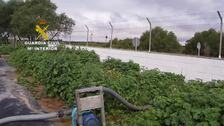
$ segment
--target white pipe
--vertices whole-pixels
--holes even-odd
[[[56,112],[46,113],[40,114],[24,115],[12,116],[0,119],[0,125],[11,122],[20,121],[25,121],[40,120],[55,118],[57,118],[61,115],[59,114],[65,115],[69,115],[71,114],[71,110],[66,110],[61,112]]]

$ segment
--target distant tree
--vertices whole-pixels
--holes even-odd
[[[132,49],[133,48],[132,43],[132,39],[128,38],[119,40],[120,39],[114,38],[116,39],[113,39],[112,43],[113,41],[113,47],[115,48],[128,49]]]
[[[189,41],[188,39],[186,46],[185,44],[185,48],[184,52],[187,54],[191,54],[196,55],[197,53],[197,43],[200,42],[201,44],[201,55],[208,56],[218,56],[219,48],[219,36],[220,34],[216,31],[213,29],[209,29],[208,31],[204,31],[195,33],[194,37],[192,37]]]
[[[156,28],[152,29],[152,40],[151,47],[152,51],[163,52],[172,52],[172,53],[176,52],[180,52],[181,48],[181,46],[178,41],[176,36],[173,32],[169,32],[165,30],[160,27],[154,27]],[[143,33],[140,39],[141,43],[140,44],[140,50],[148,50],[149,46],[149,31],[147,31]]]
[[[16,10],[24,4],[23,0],[11,0],[7,2],[5,2],[2,0],[0,0],[0,38],[7,40],[8,40],[9,35],[12,34],[12,30],[10,26],[10,23],[12,19],[12,16]]]
[[[29,38],[34,39],[38,35],[35,30],[35,26],[37,25],[40,20],[46,20],[47,24],[49,27],[47,31],[51,34],[53,38],[61,33],[71,33],[74,22],[71,18],[69,18],[64,14],[57,15],[56,10],[57,6],[49,0],[29,0],[24,3],[24,5],[19,8],[18,9],[12,16],[11,25],[13,33],[21,37]]]
[[[59,14],[56,19],[55,22],[55,23],[51,28],[50,33],[52,37],[50,38],[53,39],[54,39],[54,37],[58,36],[63,33],[64,35],[69,34],[71,34],[73,29],[72,28],[75,24],[75,23],[72,18],[70,18],[64,13],[60,14]]]
[[[6,7],[6,3],[2,0],[0,0],[0,40],[4,39],[3,38],[3,34],[6,29],[5,26],[6,24],[4,23],[6,23],[4,19],[5,14],[4,11]]]
[[[57,6],[49,1],[51,0],[29,0],[31,1],[26,1],[24,5],[17,10],[12,17],[11,25],[13,30],[14,34],[16,34],[20,37],[24,37],[29,38],[33,37],[34,38],[38,35],[35,30],[35,25],[39,23],[37,22],[40,20],[46,20],[49,25],[51,26],[55,24],[55,20],[57,16],[55,12],[57,7],[55,7]]]

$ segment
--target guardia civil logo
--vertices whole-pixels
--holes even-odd
[[[41,19],[35,27],[36,33],[37,31],[39,35],[38,36],[36,39],[37,40],[41,38],[41,37],[46,41],[50,40],[49,39],[49,38],[46,32],[49,26],[48,24],[47,26],[47,21],[42,19],[42,21]]]

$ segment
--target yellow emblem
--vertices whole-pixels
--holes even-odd
[[[38,31],[39,35],[36,39],[37,40],[42,36],[45,41],[49,40],[49,38],[45,31],[48,29],[49,25],[48,25],[42,29],[39,25],[36,25],[35,29],[37,33]],[[46,23],[47,22],[43,23],[46,24]],[[41,24],[41,23],[40,22],[40,24]]]

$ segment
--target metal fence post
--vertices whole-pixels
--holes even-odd
[[[150,30],[149,33],[150,31],[149,36],[149,52],[151,52],[151,38],[152,34],[151,36],[152,32],[152,26],[151,22],[147,16],[146,18],[150,26]]]
[[[218,10],[217,12],[218,13],[220,20],[220,24],[221,22],[220,27],[220,39],[219,52],[219,57],[221,60],[222,55],[221,57],[222,49],[222,37],[223,31],[222,33],[223,25],[223,19],[221,14]]]
[[[112,48],[112,44],[113,36],[113,26],[110,21],[109,24],[111,28],[111,35],[110,44],[110,48]]]

